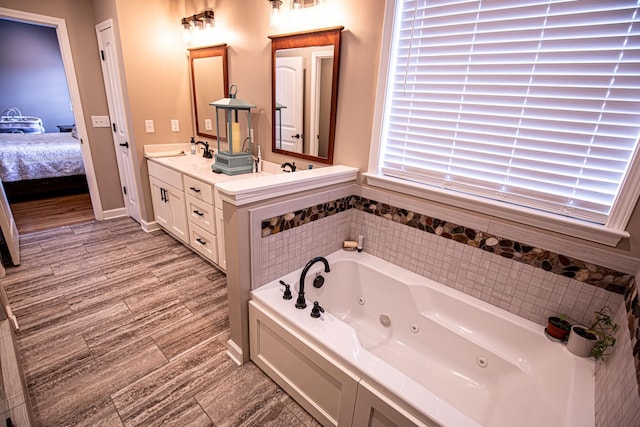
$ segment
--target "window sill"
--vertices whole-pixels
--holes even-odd
[[[516,206],[507,205],[486,199],[425,186],[399,179],[368,172],[363,174],[369,185],[425,199],[492,216],[585,240],[613,247],[617,246],[621,239],[630,237],[628,232],[609,228],[603,226]]]

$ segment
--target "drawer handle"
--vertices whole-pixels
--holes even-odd
[[[199,243],[203,245],[206,245],[207,243],[207,242],[199,238],[194,239]]]
[[[205,213],[201,213],[197,210],[193,210],[193,213],[197,214],[195,215],[203,216],[204,214]]]
[[[192,186],[193,187],[190,187],[191,190],[197,193],[201,192],[201,190]]]

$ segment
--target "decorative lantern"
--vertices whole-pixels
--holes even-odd
[[[229,93],[229,98],[223,98],[217,101],[211,102],[210,105],[216,107],[216,131],[218,147],[214,164],[211,165],[213,172],[224,173],[228,175],[233,175],[252,172],[254,164],[252,153],[251,108],[256,108],[256,106],[245,101],[240,100],[236,98],[237,87],[235,84],[230,86]],[[224,119],[222,125],[226,127],[228,147],[226,151],[221,147],[222,135],[220,131],[220,118],[222,109]],[[246,128],[242,127],[239,120],[239,115],[246,111]]]

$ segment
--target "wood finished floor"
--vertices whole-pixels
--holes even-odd
[[[237,367],[224,352],[229,333],[225,275],[163,232],[145,233],[129,218],[74,225],[21,236],[22,265],[8,269],[6,277],[0,280],[6,290],[20,326],[17,337],[37,426],[151,426],[155,425],[224,426],[318,426],[317,422],[252,363]]]
[[[83,194],[55,197],[36,200],[11,203],[11,208],[19,234],[23,234],[37,232],[69,225],[79,224],[93,221],[95,218],[89,194],[84,192]]]

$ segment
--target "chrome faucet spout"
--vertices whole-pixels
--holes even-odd
[[[324,263],[324,270],[326,273],[330,272],[329,264],[326,258],[322,257],[315,257],[308,262],[303,269],[301,273],[299,284],[299,291],[297,299],[295,304],[295,308],[302,309],[306,308],[306,304],[304,288],[304,282],[307,274],[309,270],[315,263],[320,262]]]

